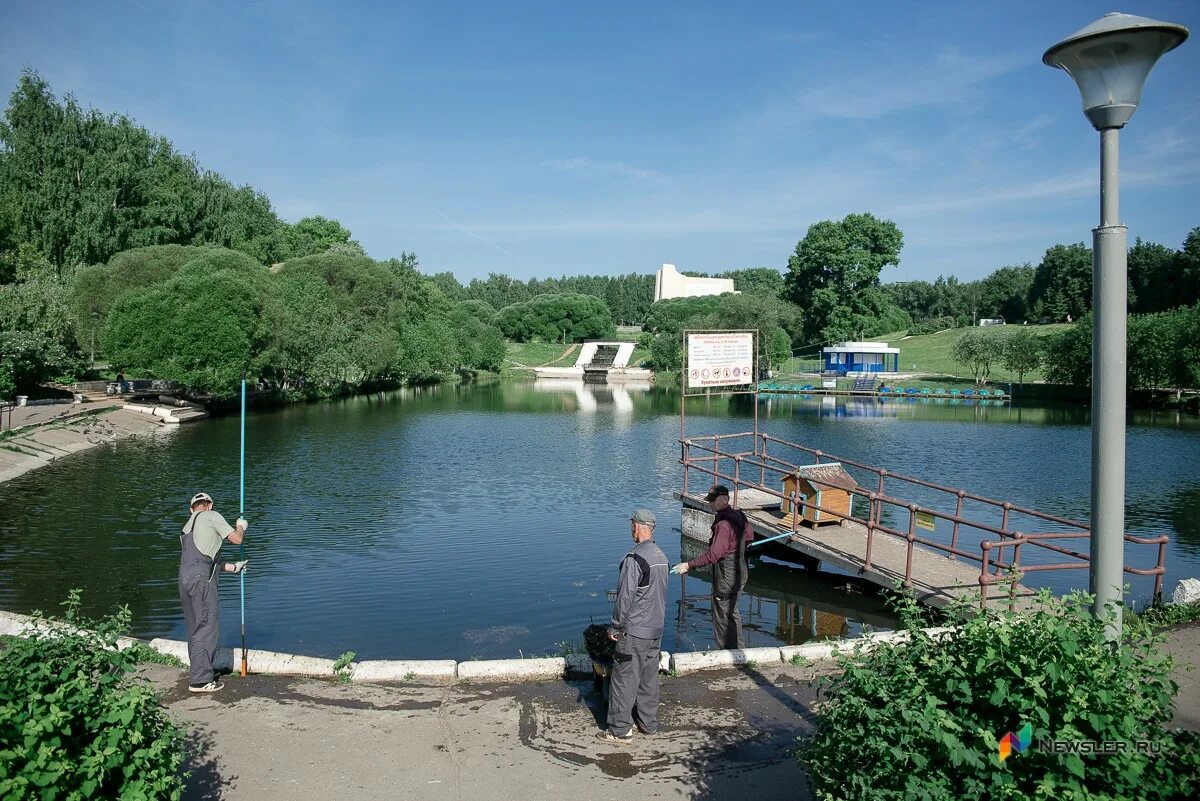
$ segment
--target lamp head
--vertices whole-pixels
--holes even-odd
[[[1063,69],[1074,79],[1081,93],[1084,112],[1097,130],[1123,127],[1137,109],[1145,80],[1159,58],[1182,43],[1190,33],[1185,26],[1116,12],[1106,15],[1048,49],[1042,58],[1047,66]]]

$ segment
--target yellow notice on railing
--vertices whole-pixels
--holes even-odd
[[[915,514],[915,526],[932,531],[935,531],[935,518],[933,514],[929,512],[917,511]]]

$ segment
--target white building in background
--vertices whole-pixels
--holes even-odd
[[[674,265],[664,263],[656,274],[655,293],[654,300],[658,301],[672,298],[717,295],[728,293],[738,294],[731,279],[686,276],[679,273]]]

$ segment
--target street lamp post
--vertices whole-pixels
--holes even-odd
[[[1102,619],[1111,604],[1117,615],[1105,629],[1109,640],[1119,636],[1122,622],[1120,602],[1123,584],[1125,466],[1127,290],[1127,228],[1119,222],[1118,195],[1118,134],[1137,108],[1146,77],[1161,56],[1179,45],[1189,36],[1187,27],[1126,14],[1110,13],[1048,49],[1042,60],[1047,66],[1063,69],[1074,79],[1082,96],[1084,113],[1101,135],[1101,224],[1093,230],[1092,455],[1091,478],[1090,592],[1095,596],[1093,613]]]

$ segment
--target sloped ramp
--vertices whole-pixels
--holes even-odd
[[[888,589],[895,589],[905,578],[908,544],[905,539],[877,531],[872,539],[871,566],[866,566],[867,532],[865,525],[850,521],[814,529],[803,526],[796,533],[777,541],[804,556],[837,567]],[[980,590],[978,565],[951,558],[933,549],[914,543],[912,549],[911,591],[920,602],[938,608],[944,608],[955,602],[965,600],[978,604]],[[790,532],[791,526],[783,524],[776,497],[756,490],[740,490],[737,505],[750,519],[757,540],[775,537]],[[1036,591],[1018,583],[1015,587],[1014,608],[1018,610],[1037,608]],[[1006,607],[1009,601],[1008,585],[991,584],[985,588],[989,608]],[[702,495],[676,493],[684,507],[707,515],[711,524],[711,508]],[[696,538],[697,527],[684,524],[684,534]],[[702,529],[707,540],[707,525]]]

